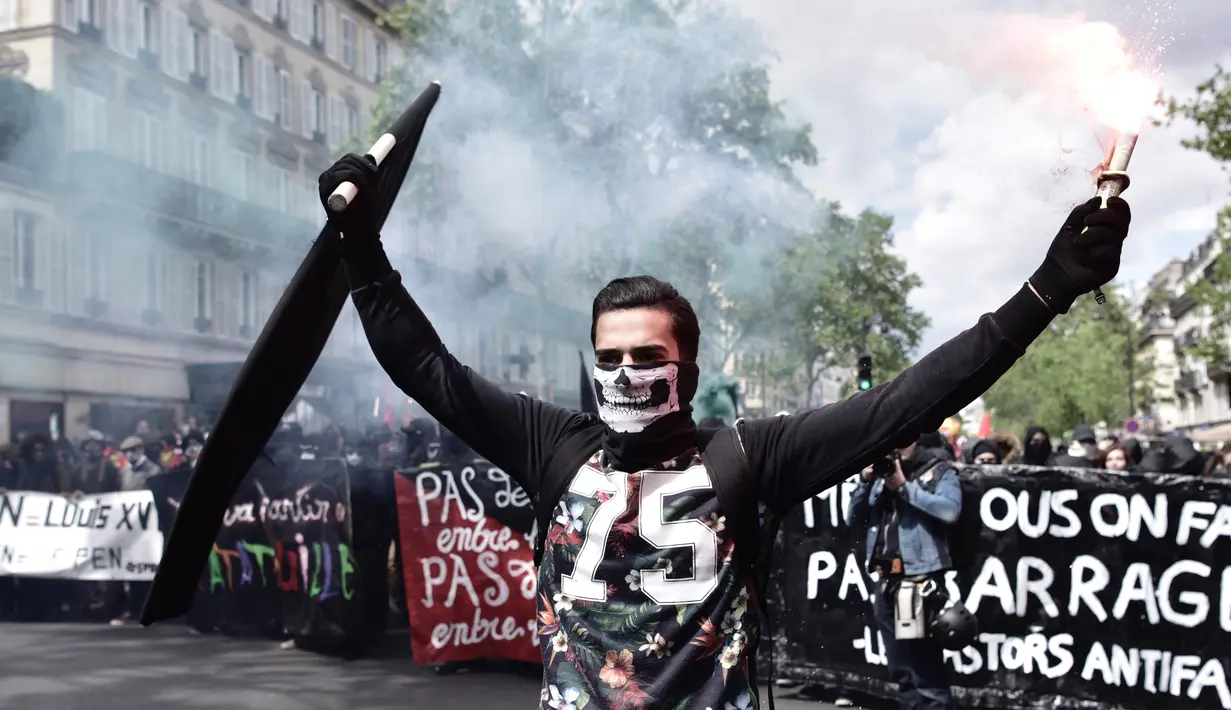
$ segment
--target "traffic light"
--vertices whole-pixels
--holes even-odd
[[[857,383],[859,391],[866,391],[872,389],[872,357],[865,355],[858,358],[858,368]]]

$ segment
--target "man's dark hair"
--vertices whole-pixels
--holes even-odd
[[[593,303],[591,335],[591,343],[595,344],[597,321],[601,315],[608,312],[646,308],[659,308],[671,315],[673,335],[676,339],[682,361],[695,361],[699,350],[700,329],[697,317],[690,303],[670,284],[650,276],[646,275],[613,279],[596,296]]]

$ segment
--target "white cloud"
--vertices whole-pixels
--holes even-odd
[[[923,349],[930,349],[1000,305],[1036,268],[1070,207],[1093,194],[1089,171],[1102,155],[1089,118],[1073,100],[1072,89],[1086,87],[1117,71],[1122,44],[1141,57],[1160,47],[1164,88],[1183,94],[1209,75],[1230,44],[1231,2],[1186,0],[1182,11],[1142,0],[1133,9],[1111,1],[945,0],[914,5],[882,0],[798,2],[794,0],[735,0],[762,28],[781,58],[773,73],[776,91],[793,117],[812,122],[822,162],[803,176],[820,196],[841,201],[850,210],[873,207],[895,215],[899,248],[925,284],[913,301],[934,319]],[[1211,159],[1178,146],[1186,128],[1145,129],[1130,168],[1134,183],[1126,194],[1134,210],[1134,223],[1120,275],[1139,284],[1170,258],[1185,255],[1213,226],[1216,208],[1228,201],[1228,180]]]

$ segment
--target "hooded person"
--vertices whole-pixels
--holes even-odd
[[[1096,468],[1100,453],[1097,446],[1097,438],[1093,428],[1085,424],[1079,424],[1074,428],[1073,441],[1066,452],[1055,457],[1053,465],[1064,468]]]
[[[1029,426],[1026,431],[1021,462],[1024,465],[1041,467],[1050,465],[1054,459],[1055,454],[1049,433],[1043,426]]]
[[[1136,470],[1141,463],[1145,454],[1141,441],[1136,438],[1131,437],[1125,439],[1121,446],[1125,452],[1128,458],[1128,467],[1132,470]]]
[[[975,465],[1000,465],[1002,462],[1002,457],[999,448],[994,441],[987,439],[978,440],[970,449],[971,457],[971,462]]]
[[[952,461],[956,461],[956,451],[954,447],[948,440],[943,433],[939,431],[925,433],[918,438],[917,442],[917,446],[923,449],[944,451],[947,456],[947,460]]]
[[[586,703],[594,710],[631,706],[696,708],[758,705],[754,664],[761,633],[756,607],[762,604],[758,553],[746,533],[772,540],[779,522],[794,508],[931,429],[984,393],[1077,298],[1114,279],[1129,221],[1128,203],[1112,197],[1104,210],[1096,198],[1072,210],[1034,274],[1009,301],[887,383],[834,404],[786,416],[740,420],[704,442],[691,413],[698,385],[699,321],[691,304],[672,285],[648,275],[613,279],[595,296],[590,314],[598,417],[504,390],[453,356],[390,262],[379,237],[379,170],[371,158],[348,154],[320,176],[322,204],[346,181],[358,189],[348,208],[326,213],[337,231],[352,299],[375,357],[399,389],[552,512],[539,553],[536,602],[543,667],[543,708],[553,692],[587,690]],[[731,471],[738,464],[745,475],[734,482],[753,499],[722,506],[713,471]],[[730,454],[721,467],[702,458],[701,447],[719,444]],[[648,605],[666,608],[672,624],[660,624],[661,613],[629,615],[620,610]],[[712,620],[728,620],[734,629],[715,645]],[[754,510],[749,532],[744,511]]]

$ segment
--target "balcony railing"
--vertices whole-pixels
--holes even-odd
[[[1170,303],[1170,316],[1174,319],[1178,319],[1190,311],[1196,304],[1195,300],[1189,294],[1185,293],[1173,299]]]
[[[205,225],[215,230],[235,235],[272,247],[309,242],[320,230],[313,223],[179,178],[173,177],[116,157],[94,152],[75,152],[68,155],[68,189],[73,192],[103,196],[126,204]]]

